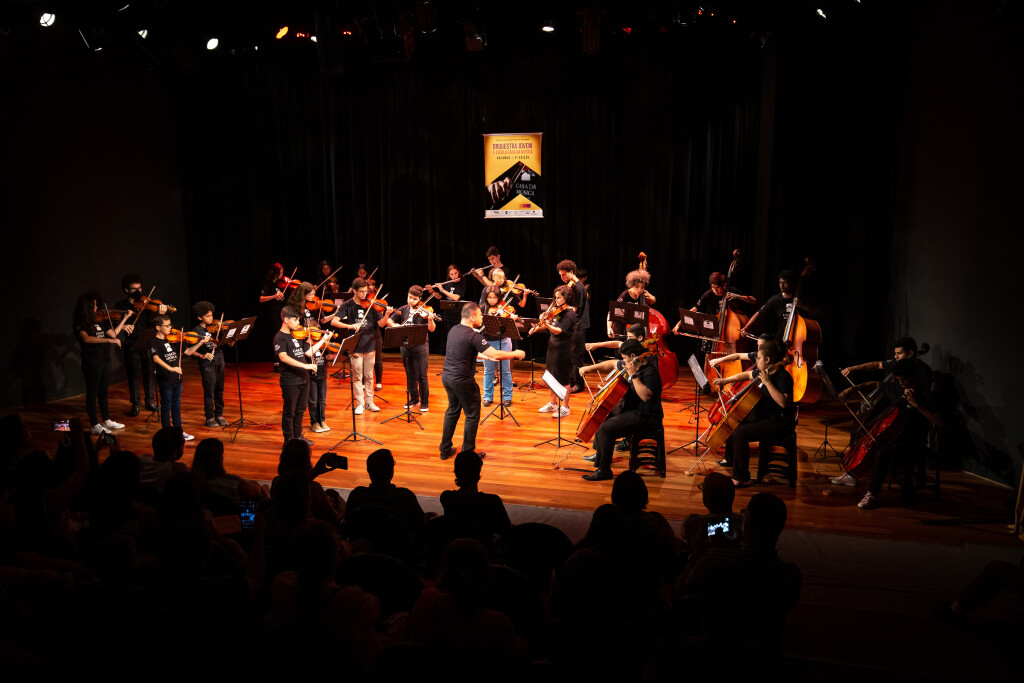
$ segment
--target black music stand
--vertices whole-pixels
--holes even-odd
[[[690,411],[693,413],[690,421],[694,422],[695,436],[694,440],[684,444],[668,452],[666,456],[678,450],[685,449],[691,446],[708,446],[700,439],[699,428],[700,421],[699,417],[701,412],[709,412],[700,403],[701,392],[705,392],[709,385],[709,381],[703,372],[700,364],[697,360],[695,355],[691,354],[687,361],[695,379],[695,393],[694,404],[679,411],[679,412]],[[694,448],[693,452],[696,457],[696,448]]]
[[[679,315],[681,335],[688,336],[711,342],[718,341],[719,333],[719,318],[715,315],[691,311],[689,309],[679,308]]]
[[[382,442],[378,441],[360,433],[356,429],[354,394],[354,386],[351,377],[351,356],[354,352],[359,340],[362,336],[362,332],[357,332],[352,335],[342,340],[340,349],[338,355],[344,354],[344,362],[349,364],[350,386],[350,406],[352,421],[352,431],[347,435],[330,447],[327,451],[332,451],[341,444],[347,441],[356,442],[361,438],[382,445]]]
[[[500,340],[507,337],[517,340],[521,340],[515,321],[511,318],[491,315],[483,315],[483,333],[485,337],[496,337]],[[516,425],[520,426],[510,409],[505,406],[502,392],[502,398],[491,412],[481,420],[481,424],[497,412],[497,416],[500,421],[510,417]],[[502,382],[502,363],[508,362],[511,371],[511,359],[495,361],[495,379],[500,386]]]
[[[551,444],[556,447],[556,451],[565,445],[572,446],[579,445],[578,442],[561,437],[561,420],[562,422],[561,410],[562,404],[567,394],[565,387],[561,385],[548,369],[542,376],[542,380],[555,395],[558,399],[558,432],[557,437],[537,443],[533,447],[547,444]],[[553,466],[557,466],[565,456],[556,463],[553,461]],[[566,454],[571,453],[571,448]]]
[[[831,403],[838,400],[838,394],[821,360],[812,367],[822,380],[830,399],[825,402],[826,410],[824,425],[825,429],[823,440],[811,457],[818,457],[818,464],[815,469],[816,474],[821,463],[828,455],[829,448],[841,462],[847,446],[838,452],[828,440],[828,431],[830,423],[830,407]],[[842,402],[860,424],[864,427],[863,423],[846,403]]]
[[[609,302],[609,319],[614,323],[622,323],[627,327],[633,324],[640,323],[647,331],[650,310],[648,306],[635,303],[616,301],[613,300]]]
[[[399,347],[404,361],[408,353],[408,349],[426,343],[428,330],[427,325],[419,324],[405,324],[392,327],[386,327],[383,331],[383,341],[382,348],[386,349]],[[382,421],[381,425],[394,420],[404,418],[407,423],[414,422],[423,430],[424,429],[416,417],[411,411],[411,396],[408,385],[409,379],[407,374],[406,392],[407,396],[405,412]]]
[[[233,444],[240,429],[247,426],[251,426],[271,429],[271,425],[244,418],[242,395],[240,380],[238,350],[237,342],[245,340],[251,332],[256,322],[256,315],[231,323],[225,323],[218,334],[217,339],[218,345],[235,341],[236,369],[236,380],[238,392],[239,408],[239,418],[225,426],[221,429],[227,430],[235,426],[235,431],[231,439]]]

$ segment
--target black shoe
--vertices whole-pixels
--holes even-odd
[[[731,463],[726,459],[721,459],[717,464],[724,467],[731,467]]]
[[[492,404],[492,400],[490,399],[484,399],[482,404],[484,408],[491,406]]]
[[[216,419],[214,418],[208,418],[205,423],[207,428],[217,428],[219,425]]]
[[[588,462],[592,462],[592,463],[597,461],[597,457],[596,453],[594,454],[588,455],[584,455],[582,459]]]
[[[140,411],[140,404],[132,404],[132,405],[128,414],[129,417],[135,417],[139,415]]]
[[[622,439],[615,445],[614,450],[621,452],[625,451],[629,451],[631,447],[629,439]]]
[[[303,437],[299,437],[304,441],[310,446],[312,447],[314,445],[314,441],[310,439]]]
[[[155,411],[159,409],[156,403],[152,401],[148,401],[145,405],[145,409],[149,411]]]
[[[582,479],[589,481],[598,481],[609,480],[613,478],[612,471],[597,469],[594,473],[582,475]]]
[[[486,452],[482,451],[475,451],[476,455],[482,460],[486,457]]]
[[[228,421],[222,416],[216,416],[216,421],[219,426],[224,427],[228,426]]]
[[[456,454],[456,450],[453,446],[446,451],[442,451],[440,454],[440,459],[445,460],[452,457]]]
[[[505,407],[511,407],[512,403],[512,400],[504,400],[503,403]]]

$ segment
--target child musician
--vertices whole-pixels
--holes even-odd
[[[429,390],[427,376],[429,349],[429,342],[425,341],[418,345],[401,347],[402,358],[407,378],[407,390],[409,398],[404,407],[408,409],[419,404],[419,412],[424,413],[429,411]],[[401,307],[388,318],[387,326],[392,327],[402,325],[426,325],[429,333],[436,331],[435,315],[421,305],[423,288],[414,284],[408,291],[407,304]]]
[[[315,434],[330,431],[330,427],[326,423],[326,397],[328,381],[328,373],[326,367],[326,353],[319,349],[312,355],[318,371],[311,374],[308,401],[308,407],[311,429]],[[302,282],[297,288],[293,289],[286,303],[300,312],[300,325],[308,329],[320,329],[322,323],[330,322],[334,315],[325,315],[322,309],[312,305],[316,300],[316,286],[309,282]]]
[[[275,353],[280,364],[280,375],[279,379],[283,397],[282,428],[285,443],[292,439],[302,439],[312,446],[312,440],[303,437],[302,420],[309,397],[310,373],[319,372],[316,362],[308,362],[330,337],[326,334],[313,347],[309,346],[304,334],[300,334],[301,340],[293,334],[301,328],[299,311],[291,305],[286,305],[281,312],[282,325],[273,340]]]
[[[178,339],[169,340],[168,335],[173,331],[169,316],[157,314],[152,317],[152,323],[155,329],[156,336],[150,343],[150,354],[156,370],[157,383],[161,401],[161,423],[163,427],[175,427],[181,430],[184,441],[194,440],[193,436],[182,430],[180,406],[182,386],[182,372],[179,353],[183,342],[178,331]],[[203,342],[199,342],[187,350],[193,352]]]
[[[225,363],[223,350],[206,328],[214,323],[214,305],[207,301],[200,301],[192,306],[192,312],[198,321],[192,330],[203,340],[199,345],[185,350],[185,354],[196,357],[201,375],[204,394],[204,409],[206,420],[206,426],[211,428],[227,426],[228,422],[223,416],[224,404],[224,377]]]

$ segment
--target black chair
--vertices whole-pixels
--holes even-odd
[[[797,445],[795,431],[777,441],[760,442],[759,449],[757,474],[756,481],[760,484],[769,473],[785,478],[791,488],[795,488],[797,477]]]
[[[635,472],[640,466],[649,466],[656,469],[660,477],[664,478],[666,474],[666,455],[664,433],[664,428],[661,424],[652,428],[634,431],[630,437],[630,452],[629,469]]]

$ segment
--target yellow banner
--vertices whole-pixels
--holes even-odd
[[[543,200],[541,178],[541,143],[542,133],[522,133],[518,134],[484,134],[484,153],[486,218],[527,217],[543,217],[542,204]]]

